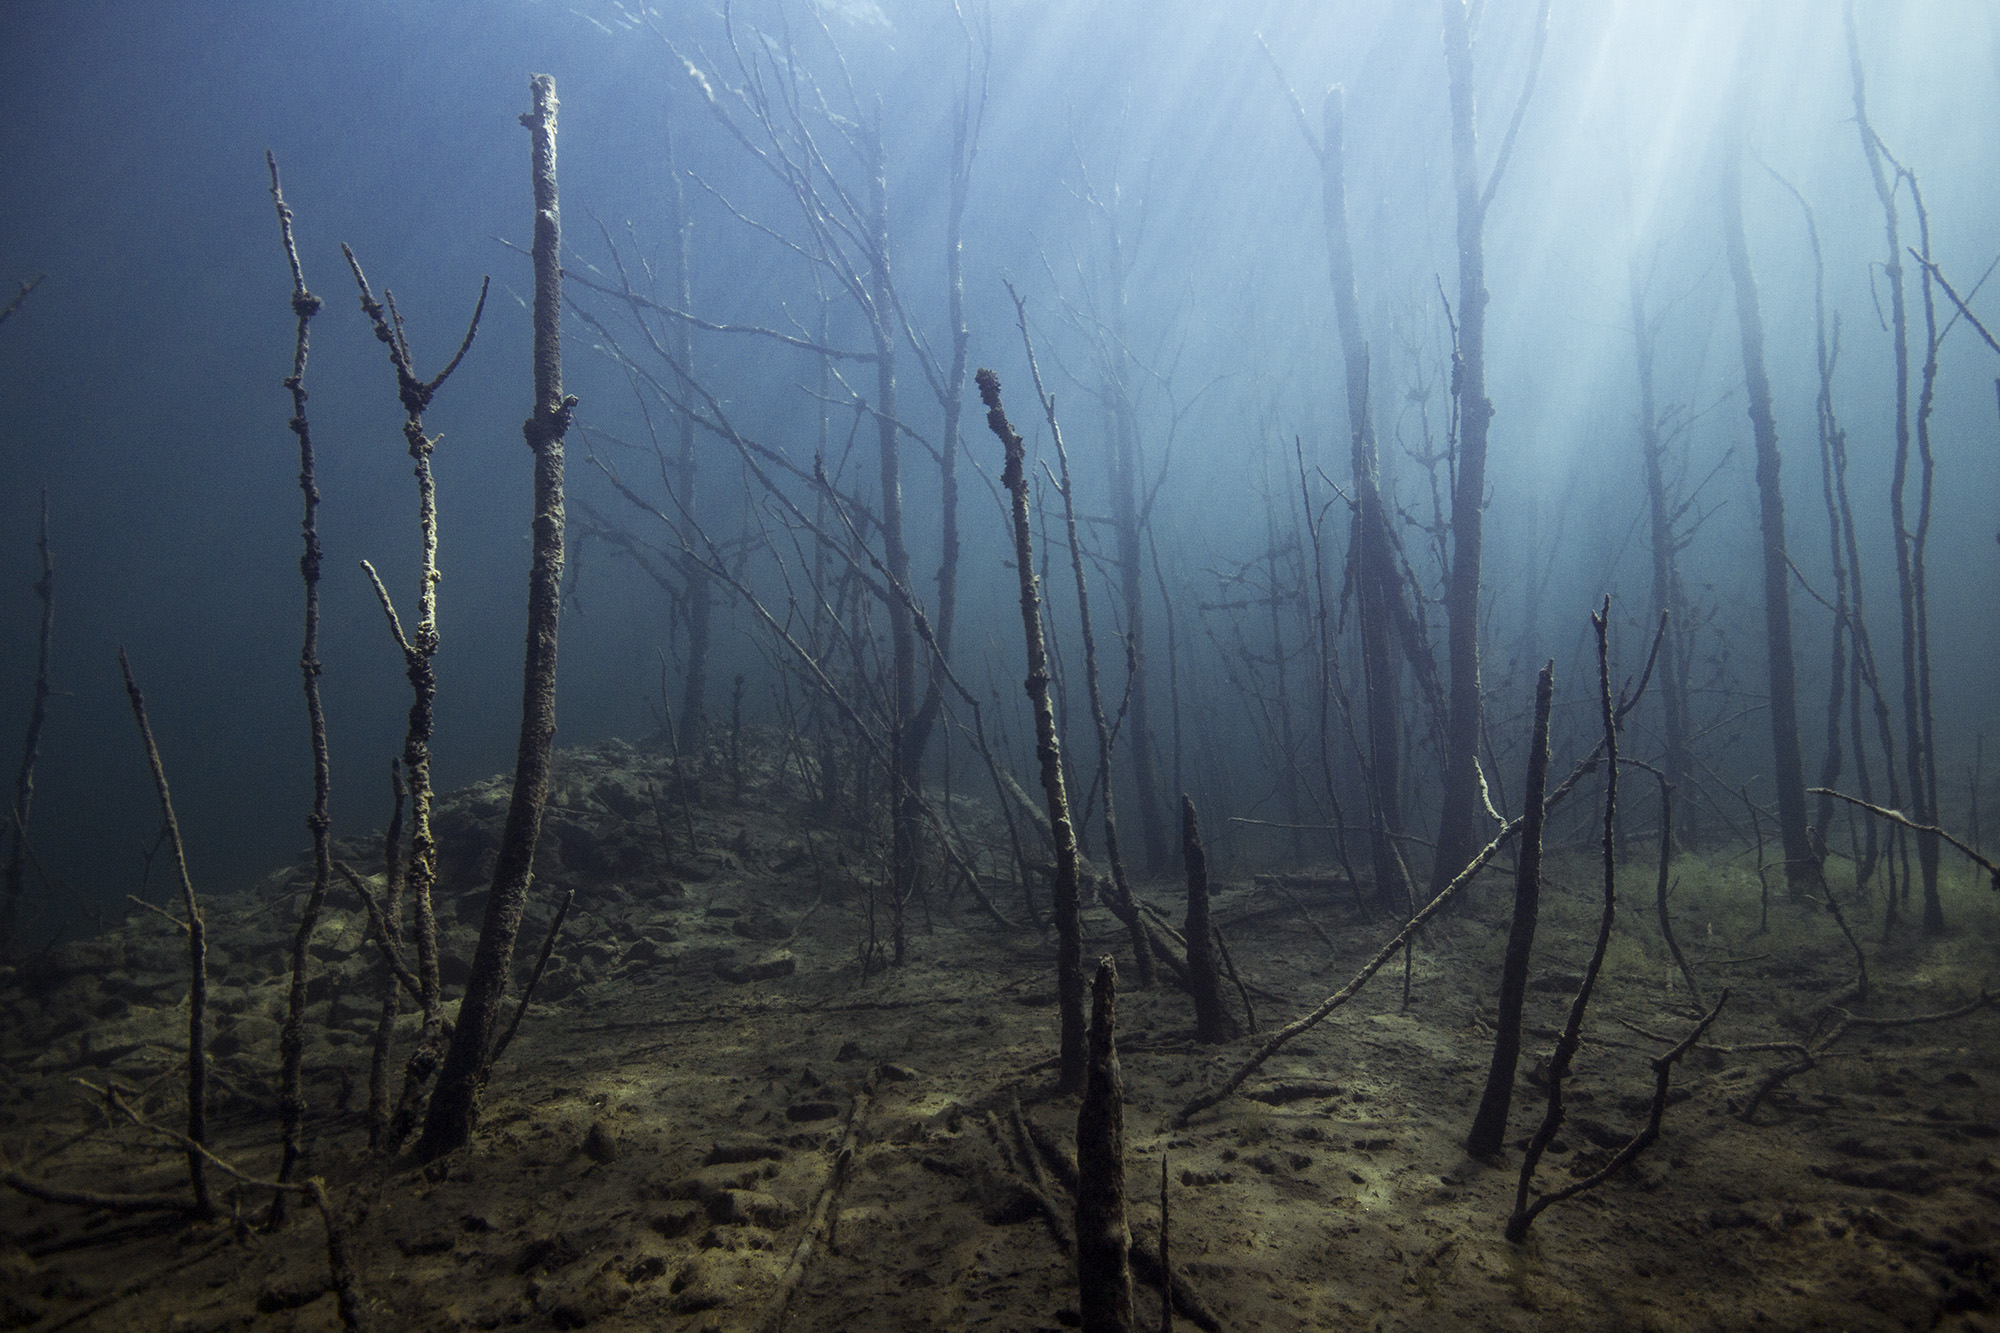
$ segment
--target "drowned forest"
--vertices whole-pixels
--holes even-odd
[[[2000,860],[1983,752],[2000,644],[2000,146],[2000,8],[1985,0],[1566,5],[1557,1],[699,0],[377,6],[347,0],[296,14],[231,3],[155,15],[29,4],[0,75],[0,728],[0,1121],[0,1329],[785,1330],[2000,1329]]]

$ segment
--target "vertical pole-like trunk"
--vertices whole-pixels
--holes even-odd
[[[555,717],[557,651],[564,544],[564,438],[576,400],[563,393],[560,333],[561,299],[560,220],[556,170],[557,97],[552,77],[532,77],[533,109],[520,118],[530,133],[534,201],[533,406],[522,432],[534,456],[533,515],[522,714],[513,791],[466,992],[430,1105],[417,1155],[429,1161],[463,1144],[470,1136],[528,891],[547,793]]]
[[[1182,842],[1187,882],[1187,900],[1184,935],[1186,941],[1187,985],[1196,1013],[1196,1040],[1202,1044],[1220,1044],[1232,1037],[1232,1026],[1221,996],[1214,948],[1205,849],[1200,836],[1196,808],[1191,798],[1183,793],[1181,805]]]
[[[1122,1080],[1115,1045],[1115,967],[1109,957],[1100,960],[1092,989],[1088,1077],[1078,1115],[1077,1142],[1079,1184],[1075,1210],[1081,1326],[1085,1333],[1132,1333],[1134,1326],[1130,1264],[1131,1239],[1125,1206]]]
[[[1128,749],[1146,868],[1156,874],[1168,865],[1168,834],[1153,745],[1142,556],[1145,515],[1141,513],[1141,432],[1129,374],[1132,359],[1125,321],[1127,260],[1114,215],[1106,209],[1109,323],[1097,329],[1096,369],[1101,399],[1106,404],[1109,441],[1108,474],[1115,563],[1128,640]]]
[[[951,360],[938,391],[942,420],[940,452],[940,555],[937,575],[938,599],[930,621],[936,652],[931,660],[926,694],[913,722],[911,744],[920,756],[926,751],[929,735],[944,701],[955,626],[960,551],[958,474],[964,383],[968,364],[970,336],[965,307],[963,251],[963,227],[971,177],[975,91],[968,76],[956,117],[945,236],[947,315],[951,344]]]
[[[1830,562],[1834,592],[1824,750],[1817,784],[1822,790],[1815,807],[1813,825],[1816,854],[1824,859],[1830,846],[1834,790],[1839,784],[1844,762],[1842,734],[1844,706],[1851,698],[1858,709],[1859,680],[1866,667],[1850,594],[1850,568],[1843,540],[1842,514],[1846,511],[1845,477],[1845,439],[1835,411],[1833,393],[1838,327],[1834,321],[1834,337],[1830,341],[1825,300],[1824,257],[1814,213],[1802,194],[1779,177],[1801,207],[1815,266],[1815,346],[1818,387],[1815,412],[1821,468],[1822,498],[1829,524]],[[1857,711],[1854,736],[1857,779],[1864,800],[1871,800],[1868,767],[1859,732]],[[1873,862],[1872,819],[1867,859],[1857,858],[1856,887],[1864,886]],[[1850,687],[1848,674],[1849,646],[1854,646],[1854,684]],[[1860,568],[1851,571],[1858,591]]]
[[[50,659],[54,616],[52,563],[48,538],[48,496],[45,488],[41,497],[38,549],[41,573],[33,588],[41,605],[36,682],[21,763],[17,771],[14,796],[10,812],[12,838],[5,873],[4,889],[0,889],[0,961],[10,960],[16,952],[19,901],[24,882],[27,848],[27,831],[34,789],[34,772],[51,692]]]
[[[902,590],[910,590],[910,558],[904,535],[899,446],[896,372],[897,326],[890,268],[886,167],[878,123],[868,136],[868,281],[869,321],[874,345],[877,389],[874,413],[877,430],[883,559],[891,578]],[[892,732],[890,901],[893,962],[899,966],[906,960],[906,906],[917,889],[922,753],[915,721],[916,697],[915,637],[909,604],[893,593],[887,600],[891,639]]]
[[[1074,1092],[1084,1086],[1088,1054],[1084,1021],[1078,856],[1061,761],[1061,748],[1056,727],[1034,559],[1025,468],[1025,443],[1003,414],[998,377],[982,368],[975,377],[987,414],[988,425],[1005,449],[1003,484],[1009,492],[1015,555],[1028,668],[1025,686],[1035,714],[1038,759],[1055,856],[1053,919],[1057,932],[1057,985],[1060,1030],[1059,1089]]]
[[[1640,402],[1639,431],[1648,509],[1652,564],[1652,613],[1655,623],[1666,616],[1665,636],[1659,654],[1660,695],[1664,744],[1663,769],[1669,787],[1683,789],[1689,770],[1689,710],[1684,670],[1686,661],[1682,639],[1685,606],[1680,583],[1674,510],[1668,492],[1654,381],[1654,331],[1648,317],[1638,259],[1634,255],[1628,267],[1628,286]]]
[[[1367,731],[1371,861],[1377,897],[1386,904],[1405,902],[1402,863],[1393,842],[1403,831],[1401,804],[1401,679],[1395,648],[1394,618],[1402,590],[1381,490],[1379,444],[1373,423],[1370,396],[1370,351],[1361,328],[1346,207],[1344,172],[1344,92],[1339,86],[1328,91],[1323,110],[1322,164],[1324,221],[1335,310],[1343,348],[1355,503],[1355,572]]]
[[[313,841],[313,880],[294,935],[286,1019],[280,1034],[280,1098],[283,1146],[278,1182],[291,1182],[304,1152],[303,1054],[309,949],[331,876],[329,751],[319,683],[322,666],[318,654],[322,552],[317,529],[318,493],[315,456],[307,413],[304,377],[309,354],[309,324],[323,304],[305,285],[292,229],[293,213],[283,199],[275,157],[267,152],[272,194],[293,284],[291,303],[296,319],[295,352],[290,375],[284,381],[294,406],[289,425],[299,445],[299,484],[303,497],[301,573],[304,587],[304,623],[300,662],[309,733],[315,799],[307,822]],[[287,1192],[277,1191],[269,1214],[274,1227],[284,1221]]]
[[[405,415],[403,433],[417,483],[420,559],[415,628],[407,636],[385,586],[369,562],[362,561],[403,658],[412,693],[402,757],[408,781],[411,836],[406,885],[413,912],[423,1019],[418,1042],[405,1067],[404,1087],[386,1142],[398,1147],[414,1125],[423,1089],[437,1068],[444,1041],[437,931],[432,895],[437,875],[437,840],[432,826],[431,741],[435,723],[437,678],[434,660],[440,645],[437,614],[439,532],[436,488],[430,461],[437,441],[426,434],[422,415],[474,342],[490,283],[484,282],[464,339],[451,361],[431,380],[418,379],[392,295],[378,302],[353,251],[343,243],[342,250],[355,279],[362,309],[389,353]]]
[[[1764,353],[1764,330],[1757,285],[1748,254],[1741,199],[1741,111],[1737,111],[1723,153],[1719,186],[1725,246],[1734,287],[1759,496],[1771,728],[1780,830],[1788,885],[1794,898],[1802,896],[1816,883],[1818,866],[1808,832],[1803,765],[1798,726],[1784,507],[1780,483],[1781,458]]]
[[[1914,731],[1921,762],[1913,765],[1913,773],[1921,772],[1924,823],[1936,828],[1939,818],[1939,786],[1937,777],[1927,590],[1927,548],[1934,498],[1934,460],[1929,425],[1933,408],[1940,342],[1932,270],[1928,267],[1931,250],[1927,215],[1914,176],[1908,177],[1918,222],[1923,272],[1922,288],[1927,344],[1915,419],[1920,493],[1916,523],[1911,535],[1909,605],[1908,615],[1914,642],[1910,672],[1905,677],[1915,682],[1914,692],[1906,686],[1906,713],[1914,703]],[[1917,839],[1924,889],[1924,930],[1931,935],[1941,934],[1945,927],[1938,887],[1940,841],[1936,833],[1919,833]]]
[[[1533,737],[1529,758],[1517,866],[1513,914],[1498,994],[1495,1041],[1488,1078],[1465,1146],[1476,1157],[1491,1157],[1502,1148],[1520,1050],[1522,1017],[1531,953],[1538,920],[1541,857],[1553,687],[1553,662],[1544,665],[1538,679]]]
[[[1267,495],[1267,548],[1265,557],[1271,640],[1270,658],[1273,672],[1277,760],[1282,771],[1278,775],[1294,864],[1302,860],[1304,855],[1302,774],[1297,752],[1298,739],[1293,720],[1283,623],[1286,598],[1281,593],[1280,542],[1272,499]]]
[[[1130,676],[1128,740],[1146,862],[1155,871],[1165,864],[1167,852],[1152,734],[1142,562],[1142,520],[1139,510],[1139,431],[1136,410],[1121,384],[1115,395],[1111,480],[1113,521],[1120,594],[1125,610]]]
[[[687,656],[679,728],[689,750],[699,752],[705,727],[706,689],[711,634],[712,598],[708,570],[692,549],[682,555],[680,563],[686,601]],[[675,309],[692,310],[689,254],[691,229],[686,204],[685,182],[678,166],[675,127],[670,117],[665,136],[667,167],[670,179],[672,291]],[[695,513],[698,477],[695,422],[688,411],[674,410],[674,497],[682,512]],[[692,376],[692,328],[686,320],[668,320],[665,331],[668,347],[684,374]],[[684,401],[691,398],[689,382],[679,385]]]
[[[1895,377],[1895,442],[1890,495],[1898,580],[1903,679],[1904,755],[1913,816],[1922,824],[1936,825],[1935,767],[1929,755],[1927,615],[1923,605],[1923,541],[1928,524],[1931,466],[1927,432],[1929,394],[1935,371],[1935,340],[1928,350],[1924,376],[1924,404],[1920,410],[1922,515],[1914,535],[1909,523],[1906,498],[1911,446],[1911,414],[1909,323],[1896,193],[1897,177],[1889,172],[1885,153],[1868,116],[1865,81],[1851,0],[1843,6],[1856,124],[1874,188],[1884,214],[1885,254],[1883,272],[1887,282]],[[1924,886],[1924,929],[1931,934],[1942,930],[1944,925],[1937,887],[1939,846],[1934,834],[1915,834]],[[1914,197],[1915,180],[1899,170],[1910,183]]]
[[[1449,689],[1442,805],[1432,879],[1434,895],[1465,865],[1478,845],[1479,785],[1477,762],[1481,704],[1478,615],[1483,545],[1483,512],[1489,427],[1494,409],[1486,394],[1484,356],[1487,295],[1483,238],[1485,208],[1478,171],[1471,41],[1465,0],[1442,0],[1449,95],[1459,274],[1458,331],[1453,364],[1453,389],[1458,415],[1458,446],[1451,501],[1452,558],[1446,588]]]

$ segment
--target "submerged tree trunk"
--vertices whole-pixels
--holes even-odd
[[[708,571],[697,554],[690,548],[679,557],[684,590],[687,655],[679,727],[682,743],[698,754],[705,728],[706,688],[711,637],[712,595]],[[674,124],[669,120],[665,140],[667,167],[670,176],[672,284],[674,308],[692,311],[689,257],[690,225],[687,211],[684,179],[679,169]],[[687,515],[695,512],[698,475],[694,417],[689,411],[674,407],[674,500]],[[693,375],[692,327],[687,320],[666,320],[665,333],[675,363]],[[684,401],[692,401],[691,381],[679,386]]]
[[[1196,1040],[1202,1044],[1218,1044],[1229,1040],[1235,1033],[1222,999],[1216,965],[1210,909],[1206,852],[1201,839],[1196,808],[1191,798],[1183,793],[1181,809],[1182,842],[1187,881],[1187,903],[1184,932],[1187,963],[1187,985],[1196,1013]]]
[[[1477,1157],[1493,1157],[1503,1144],[1521,1043],[1521,1025],[1531,953],[1538,920],[1541,855],[1553,686],[1553,662],[1543,666],[1538,679],[1533,737],[1529,756],[1520,843],[1517,860],[1514,908],[1497,1001],[1496,1034],[1487,1082],[1466,1142],[1467,1151]]]
[[[1637,256],[1629,265],[1629,295],[1640,400],[1639,430],[1649,515],[1652,564],[1652,611],[1655,622],[1666,616],[1665,637],[1660,650],[1660,693],[1664,746],[1663,767],[1669,787],[1683,789],[1689,770],[1689,713],[1683,645],[1685,610],[1677,558],[1680,539],[1676,536],[1675,510],[1669,498],[1654,381],[1654,330],[1648,318]]]
[[[881,526],[885,567],[895,585],[910,591],[910,558],[904,532],[896,378],[898,333],[894,322],[895,298],[890,273],[886,164],[878,124],[867,133],[868,292],[876,374],[876,400],[873,410],[877,430]],[[886,599],[891,641],[892,832],[889,884],[893,962],[904,963],[907,949],[906,906],[917,890],[921,801],[922,740],[916,727],[916,644],[909,602],[893,594]]]
[[[1937,825],[1937,794],[1930,711],[1929,649],[1924,557],[1931,502],[1933,463],[1928,436],[1928,421],[1936,369],[1935,319],[1927,271],[1925,277],[1925,308],[1928,337],[1920,400],[1916,410],[1921,495],[1916,528],[1910,526],[1906,499],[1912,438],[1909,323],[1896,192],[1899,183],[1907,183],[1923,224],[1924,214],[1914,175],[1891,159],[1870,123],[1852,1],[1843,6],[1856,122],[1874,189],[1884,213],[1885,245],[1884,276],[1887,280],[1896,390],[1895,443],[1890,494],[1897,567],[1903,675],[1904,753],[1912,813],[1919,824]],[[1945,927],[1938,892],[1939,843],[1935,834],[1918,832],[1915,836],[1924,888],[1924,930],[1938,933]]]
[[[50,676],[50,654],[54,622],[53,573],[48,536],[48,495],[45,487],[41,496],[38,544],[40,576],[33,587],[41,606],[36,681],[29,723],[9,814],[11,838],[3,888],[0,888],[0,962],[10,961],[16,956],[18,911],[26,867],[28,826],[34,788],[34,771],[51,691]]]
[[[1146,862],[1149,869],[1157,872],[1166,862],[1166,843],[1151,726],[1151,703],[1145,635],[1146,614],[1142,564],[1144,516],[1140,510],[1139,432],[1137,412],[1121,381],[1114,402],[1111,473],[1113,522],[1120,593],[1125,612],[1130,678],[1128,714],[1133,777]]]
[[[555,159],[557,103],[553,79],[544,75],[531,79],[534,108],[520,118],[530,133],[534,198],[533,409],[522,430],[535,459],[532,537],[522,715],[513,790],[467,988],[431,1101],[417,1155],[428,1162],[460,1146],[470,1137],[530,883],[548,787],[555,718],[557,648],[564,546],[564,438],[576,400],[563,394],[561,358],[561,237]]]
[[[1809,838],[1802,754],[1798,728],[1785,521],[1780,481],[1781,458],[1764,353],[1764,330],[1756,281],[1748,255],[1741,200],[1741,111],[1723,151],[1719,186],[1724,239],[1735,292],[1749,414],[1754,436],[1761,522],[1770,715],[1780,831],[1788,885],[1794,898],[1803,896],[1817,882],[1818,864]]]
[[[1483,513],[1489,429],[1494,410],[1486,392],[1484,355],[1487,290],[1485,282],[1484,221],[1502,179],[1534,85],[1546,42],[1549,0],[1538,6],[1534,43],[1522,91],[1489,175],[1482,185],[1478,164],[1471,21],[1466,0],[1442,0],[1444,49],[1448,79],[1460,292],[1453,365],[1453,394],[1457,419],[1458,444],[1451,500],[1451,559],[1445,594],[1449,675],[1442,804],[1432,875],[1432,894],[1442,890],[1480,847],[1481,787],[1477,753],[1482,732],[1478,613],[1483,547]]]
[[[1115,1046],[1115,966],[1109,957],[1100,960],[1092,989],[1088,1080],[1079,1110],[1077,1128],[1078,1188],[1074,1214],[1082,1330],[1086,1333],[1132,1333],[1134,1326],[1130,1264],[1131,1237],[1125,1209],[1122,1078]],[[1171,1304],[1171,1279],[1163,1284]]]
[[[1459,296],[1452,376],[1458,431],[1457,464],[1451,492],[1451,558],[1445,593],[1449,682],[1441,812],[1432,872],[1433,895],[1469,860],[1478,843],[1479,792],[1478,753],[1481,699],[1478,624],[1488,432],[1494,410],[1485,390],[1484,339],[1488,292],[1484,280],[1483,206],[1478,173],[1471,40],[1465,0],[1443,0],[1444,42],[1448,77],[1459,272]]]
[[[1370,351],[1361,328],[1346,207],[1344,171],[1344,92],[1337,86],[1326,95],[1323,112],[1322,165],[1324,221],[1335,308],[1343,348],[1350,433],[1356,531],[1353,544],[1366,719],[1371,860],[1377,897],[1384,903],[1405,902],[1402,863],[1393,841],[1404,832],[1401,805],[1401,677],[1395,647],[1395,623],[1403,593],[1381,490],[1379,446],[1370,404]]]
[[[1084,1086],[1088,1054],[1084,1021],[1078,853],[1062,769],[1060,744],[1055,721],[1038,585],[1035,578],[1025,465],[1025,443],[1003,414],[998,377],[982,368],[975,376],[990,428],[1006,450],[1003,483],[1009,492],[1015,555],[1028,665],[1025,687],[1034,709],[1039,763],[1055,857],[1053,916],[1057,932],[1057,986],[1060,1028],[1059,1090],[1076,1092]]]

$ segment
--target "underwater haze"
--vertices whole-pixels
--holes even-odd
[[[480,341],[432,411],[442,516],[438,766],[445,787],[504,767],[512,738],[527,515],[525,258],[518,114],[528,71],[553,73],[561,90],[569,262],[605,265],[600,222],[638,255],[662,246],[669,182],[661,136],[675,116],[689,193],[694,305],[750,324],[808,320],[810,274],[727,209],[780,218],[767,178],[711,118],[661,39],[613,7],[503,5],[21,6],[8,42],[0,249],[11,280],[49,274],[5,329],[0,464],[14,577],[5,583],[5,715],[24,727],[34,679],[35,506],[48,488],[58,591],[54,702],[37,773],[38,845],[95,907],[128,891],[151,832],[151,794],[118,689],[113,648],[124,644],[152,698],[202,886],[231,889],[301,845],[309,784],[296,684],[296,457],[285,423],[290,309],[260,156],[275,150],[295,209],[308,284],[326,300],[309,377],[325,493],[327,694],[338,827],[380,823],[401,728],[401,664],[356,561],[370,558],[404,599],[414,576],[414,506],[390,369],[359,311],[338,243],[399,297],[421,364],[443,363],[462,331],[483,274],[496,282]],[[1326,276],[1318,170],[1279,75],[1304,98],[1315,133],[1325,87],[1346,88],[1349,208],[1386,476],[1409,523],[1413,579],[1435,594],[1427,471],[1410,457],[1445,439],[1455,252],[1448,115],[1434,15],[1399,5],[993,4],[985,119],[964,222],[965,285],[974,359],[1020,381],[1023,361],[1001,277],[1011,277],[1046,330],[1053,392],[1074,417],[1083,486],[1103,487],[1086,369],[1064,342],[1063,303],[1107,300],[1090,269],[1114,224],[1126,243],[1124,309],[1166,578],[1188,584],[1181,648],[1200,671],[1199,589],[1258,555],[1269,507],[1296,526],[1295,439],[1344,486],[1346,397]],[[1895,585],[1887,509],[1894,390],[1882,317],[1881,218],[1857,138],[1837,5],[1558,5],[1542,68],[1486,225],[1493,436],[1487,523],[1488,685],[1511,663],[1509,710],[1523,709],[1541,656],[1581,671],[1584,611],[1613,593],[1636,639],[1649,622],[1626,267],[1639,262],[1659,317],[1660,400],[1686,414],[1686,469],[1720,511],[1683,556],[1722,625],[1755,624],[1755,506],[1731,300],[1712,203],[1716,126],[1740,80],[1747,103],[1746,223],[1763,291],[1796,562],[1815,588],[1829,582],[1815,443],[1811,260],[1798,207],[1764,171],[1779,172],[1814,205],[1827,254],[1827,309],[1843,323],[1836,383],[1878,639],[1894,642]],[[1991,5],[1858,6],[1876,130],[1922,182],[1939,265],[1965,291],[1990,264],[1997,23]],[[824,5],[791,16],[841,46],[863,110],[883,116],[893,257],[919,328],[941,316],[950,101],[966,54],[950,5]],[[2000,649],[1982,599],[1996,584],[1990,350],[1961,320],[1942,344],[1932,428],[1939,480],[1930,546],[1941,772],[1961,773],[1994,712],[1976,664]],[[587,542],[576,552],[559,713],[565,743],[650,731],[670,618],[660,591]],[[765,440],[809,461],[819,430],[800,364],[755,337],[705,335],[694,350]],[[1522,84],[1533,6],[1494,5],[1479,37],[1479,133],[1487,167]],[[982,487],[965,496],[967,618],[999,620],[1001,517]],[[632,389],[573,323],[568,371],[587,423],[631,435]],[[660,11],[688,51],[727,52],[718,7]],[[716,646],[751,670],[750,714],[771,708],[752,625],[733,621]],[[1802,697],[1824,673],[1824,611],[1799,597]],[[911,478],[910,516],[934,548],[935,483]],[[729,525],[726,445],[714,452],[716,521]],[[967,431],[967,464],[998,474],[994,449]],[[576,466],[573,485],[615,515],[601,479]],[[937,406],[912,374],[906,392],[933,430]],[[1741,659],[1735,685],[1756,694],[1755,661]],[[740,7],[743,33],[770,19]]]
[[[1119,958],[1134,1218],[1169,1157],[1187,1197],[1191,1324],[1279,1329],[1367,1315],[1395,1327],[1729,1327],[1748,1301],[1780,1326],[2000,1326],[1991,1183],[1995,788],[1983,752],[2000,710],[2000,0],[382,0],[12,3],[0,48],[0,760],[7,881],[0,946],[10,1079],[124,1070],[50,999],[89,967],[162,970],[183,900],[118,655],[143,689],[196,895],[215,905],[219,983],[270,1029],[222,1016],[229,1060],[275,1054],[297,905],[310,878],[314,763],[301,695],[300,456],[287,386],[297,325],[265,153],[273,155],[316,313],[305,375],[324,553],[318,629],[335,854],[394,903],[402,857],[433,857],[445,1003],[473,976],[521,732],[534,490],[529,76],[551,75],[559,100],[567,492],[553,786],[522,932],[496,955],[528,1069],[468,1151],[512,1152],[482,1189],[407,1224],[351,1218],[370,1320],[408,1327],[763,1324],[875,1327],[1118,1327],[1072,1279],[1088,1235],[1034,1134],[1072,1134],[1088,958]],[[382,1073],[412,1051],[406,1122],[456,1012],[397,998],[386,927],[335,881],[304,1073],[328,1180],[360,1199],[388,1123]],[[393,305],[419,379],[470,346],[422,414],[436,487],[435,849],[383,846],[402,780],[412,676],[363,561],[413,631],[424,565],[404,402],[342,246]],[[1532,1103],[1557,1090],[1601,964],[1631,1034],[1592,1013],[1583,1055],[1625,1062],[1556,1155],[1619,1173],[1525,1251]],[[1627,1217],[1691,1218],[1663,1261],[1685,1287],[1745,1230],[1774,1255],[1673,1316],[1641,1310]],[[1463,1149],[1494,1033],[1518,1028],[1529,1005],[1513,1135]],[[100,999],[163,1074],[186,995],[134,984]],[[595,1165],[596,1219],[551,1238],[509,1209]],[[1614,1161],[1647,1113],[1658,1056],[1686,1036],[1660,1147]],[[679,1072],[629,1073],[619,1033],[686,1021]],[[241,1151],[260,1112],[303,1103],[257,1074],[217,1103]],[[318,1266],[244,1295],[332,1326]],[[0,1118],[7,1166],[61,1137],[50,1100]],[[878,1189],[851,1233],[900,1256],[872,1278],[839,1246],[841,1189]],[[1926,1114],[1958,1136],[1924,1151],[1833,1151]],[[922,1147],[846,1185],[871,1113]],[[1727,1185],[1733,1153],[1770,1192],[1814,1181],[1802,1223]],[[1314,1006],[1372,958],[1377,977],[1333,1042]],[[1205,856],[1223,942],[1222,1000],[1190,881]],[[1147,1320],[1166,1242],[1148,1211],[1133,1258]],[[50,1285],[0,1311],[42,1328],[83,1308]],[[418,1300],[452,1252],[500,1285]],[[1393,1260],[1350,1291],[1339,1224]],[[898,1198],[921,1198],[959,1248],[936,1256]],[[1023,1113],[996,1069],[1059,1082]],[[1022,608],[1032,591],[1049,668],[1032,676]],[[0,1212],[23,1255],[58,1224]],[[1589,1242],[1611,1267],[1564,1276],[1554,1256]],[[469,1261],[453,1208],[502,1237]],[[1521,1193],[1479,1164],[1526,1152]],[[1269,1034],[1316,1011],[1280,1058]],[[1024,441],[1018,498],[1001,437]]]

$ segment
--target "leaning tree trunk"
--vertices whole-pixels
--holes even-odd
[[[1053,919],[1057,932],[1057,985],[1060,1031],[1058,1087],[1066,1093],[1084,1088],[1088,1055],[1084,1017],[1078,852],[1063,773],[1059,735],[1056,727],[1038,585],[1035,575],[1025,467],[1025,443],[1004,414],[997,375],[982,367],[975,377],[990,428],[1005,448],[1003,483],[1009,492],[1015,557],[1028,665],[1025,687],[1034,708],[1039,764],[1055,858]]]
[[[1337,86],[1326,95],[1323,116],[1322,163],[1324,221],[1335,308],[1343,348],[1355,499],[1354,557],[1367,730],[1371,861],[1378,899],[1391,905],[1405,902],[1402,864],[1394,842],[1403,832],[1400,793],[1401,694],[1394,626],[1402,590],[1381,490],[1379,448],[1370,406],[1370,352],[1361,328],[1345,199],[1344,166],[1344,92]]]
[[[1760,509],[1771,725],[1780,830],[1788,884],[1794,897],[1803,896],[1817,881],[1817,865],[1809,835],[1801,747],[1797,720],[1794,655],[1789,600],[1789,570],[1780,477],[1781,458],[1764,355],[1764,331],[1756,281],[1748,255],[1741,200],[1741,111],[1724,152],[1720,184],[1724,238],[1735,291],[1749,413],[1754,437]]]
[[[417,1155],[429,1161],[462,1145],[471,1134],[528,889],[547,794],[555,717],[557,647],[564,546],[563,441],[576,400],[563,394],[560,337],[561,293],[560,229],[555,150],[558,104],[552,77],[532,78],[533,109],[520,118],[530,132],[534,203],[534,405],[522,431],[535,457],[534,504],[522,718],[513,791],[467,989],[429,1107]]]

